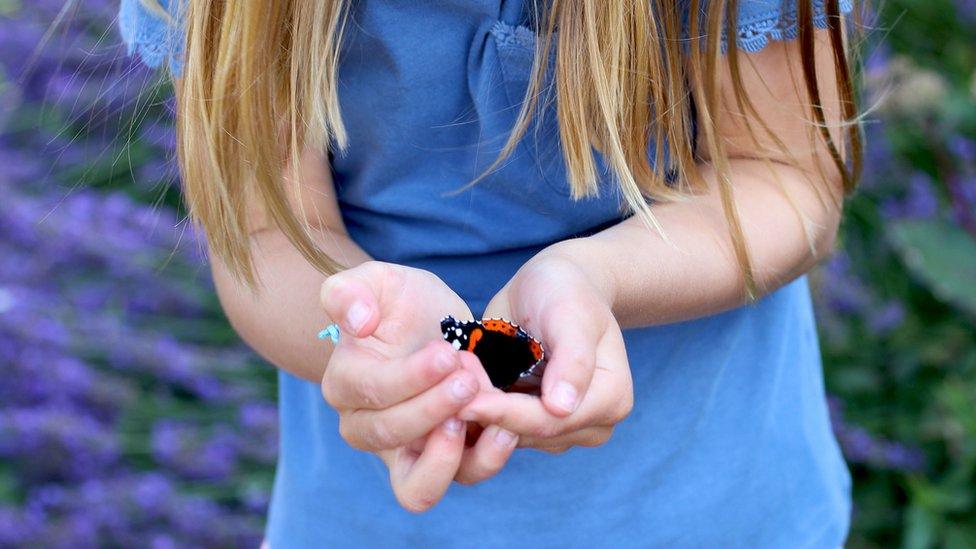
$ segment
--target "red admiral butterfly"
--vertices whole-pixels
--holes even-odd
[[[544,359],[544,351],[540,342],[528,334],[517,325],[503,319],[484,319],[480,321],[459,321],[448,315],[441,322],[441,329],[444,339],[452,344],[455,349],[469,351],[476,355],[481,362],[494,386],[504,390],[508,389],[520,379],[533,375],[535,367]]]

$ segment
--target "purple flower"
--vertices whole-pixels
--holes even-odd
[[[38,538],[44,527],[44,517],[38,513],[9,507],[0,507],[0,547],[21,547]]]
[[[894,301],[889,301],[880,307],[869,312],[867,320],[869,329],[876,335],[881,335],[889,332],[897,328],[904,322],[906,314],[904,306],[900,302]]]
[[[907,188],[903,197],[899,199],[889,199],[882,204],[882,211],[888,219],[929,219],[935,217],[939,210],[939,200],[930,176],[922,172],[916,172],[909,178]]]
[[[237,465],[239,441],[233,433],[222,429],[208,435],[201,430],[188,425],[166,420],[157,421],[153,430],[151,444],[153,457],[163,465],[176,471],[187,478],[199,480],[217,480],[226,478],[233,473]]]
[[[265,478],[275,455],[277,428],[267,387],[271,369],[248,368],[257,361],[235,338],[220,313],[198,238],[175,209],[171,197],[160,203],[160,193],[178,177],[174,163],[173,100],[148,87],[159,77],[125,55],[113,29],[118,1],[90,0],[71,9],[55,28],[51,23],[65,7],[60,0],[41,0],[9,6],[0,17],[0,89],[0,313],[0,458],[11,473],[2,479],[13,499],[0,508],[0,546],[256,546],[260,540],[263,482],[242,479]],[[220,495],[211,502],[189,494],[202,485]],[[183,414],[194,411],[179,421],[158,420],[168,414]]]
[[[5,409],[0,412],[0,457],[17,463],[19,472],[31,480],[70,480],[108,474],[119,459],[119,448],[113,433],[103,425],[89,417],[55,409]]]
[[[847,424],[844,419],[843,406],[840,401],[835,398],[829,398],[828,402],[833,430],[847,460],[854,463],[871,465],[876,468],[904,471],[921,471],[926,465],[925,457],[921,450],[912,446],[892,441],[876,438],[863,428]]]

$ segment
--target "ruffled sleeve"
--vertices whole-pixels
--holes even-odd
[[[805,1],[812,2],[814,27],[827,28],[828,24],[827,5],[829,0],[741,0],[738,6],[736,44],[741,51],[753,53],[762,50],[770,41],[795,39],[798,34],[798,2]],[[840,15],[849,13],[853,7],[852,0],[838,0]],[[726,51],[729,38],[723,25],[721,42],[722,52]],[[685,30],[686,38],[690,39],[688,16],[690,8],[686,8]],[[700,7],[703,17],[707,9],[707,0],[701,0]],[[690,0],[681,0],[686,6],[690,6]]]
[[[128,50],[129,55],[136,55],[143,63],[152,68],[157,68],[167,64],[172,75],[180,75],[183,59],[182,12],[179,0],[121,0],[118,19],[120,35]]]

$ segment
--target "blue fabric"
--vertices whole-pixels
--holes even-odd
[[[797,38],[798,26],[798,0],[740,0],[736,21],[736,42],[739,49],[745,52],[756,52],[761,50],[772,40],[791,40]],[[811,0],[814,27],[826,28],[828,23],[828,0]],[[690,4],[689,0],[677,0],[683,10],[685,27],[684,32],[686,40],[690,38],[690,25],[687,19]],[[838,0],[838,11],[842,14],[849,13],[853,7],[852,0]],[[703,20],[698,27],[702,29],[707,28],[704,22],[707,9],[709,4],[708,0],[701,0],[700,11]],[[723,52],[727,50],[727,30],[722,28],[721,48]]]
[[[625,338],[634,379],[635,406],[608,444],[596,449],[575,449],[558,456],[520,450],[497,477],[473,487],[454,486],[436,508],[419,516],[402,511],[392,496],[385,467],[375,456],[350,449],[339,436],[336,415],[323,401],[317,385],[280,373],[281,449],[267,532],[272,548],[424,546],[545,547],[839,547],[848,529],[850,478],[828,424],[816,330],[805,276],[751,306],[679,324],[625,331]],[[607,183],[598,197],[575,202],[568,196],[552,108],[547,109],[502,168],[470,189],[462,188],[493,160],[511,128],[530,75],[534,34],[526,25],[525,0],[445,0],[418,2],[354,0],[340,70],[341,107],[351,142],[347,152],[332,159],[341,211],[351,236],[374,258],[431,270],[456,290],[479,316],[490,298],[526,260],[548,244],[619,222],[621,201]],[[753,52],[770,39],[790,38],[790,9],[767,0],[743,0],[739,28],[763,29],[736,39]],[[129,29],[126,36],[158,36]],[[136,44],[139,54],[157,50]],[[138,0],[122,0],[129,10]]]
[[[154,0],[160,8],[159,12],[148,9],[140,0],[121,0],[118,18],[120,34],[127,47],[129,55],[137,55],[148,67],[157,68],[166,65],[175,76],[181,73],[183,52],[180,0]]]

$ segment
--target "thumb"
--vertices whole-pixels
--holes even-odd
[[[549,321],[545,323],[542,336],[548,347],[547,352],[550,356],[544,370],[542,384],[542,397],[543,403],[549,412],[561,417],[570,415],[577,409],[590,385],[596,365],[596,348],[602,334],[598,325],[594,321],[565,322],[565,318],[575,318],[579,319],[580,315],[565,317],[561,315],[549,315]]]
[[[320,300],[327,314],[332,321],[340,324],[345,331],[356,337],[366,337],[373,334],[380,322],[380,309],[377,296],[379,289],[373,288],[368,278],[357,276],[356,269],[350,269],[328,277],[322,284],[320,292]]]

